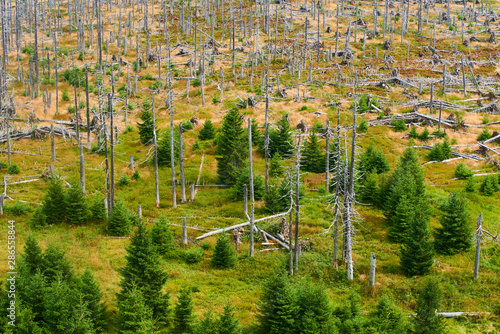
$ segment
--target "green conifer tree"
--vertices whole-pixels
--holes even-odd
[[[402,244],[400,252],[400,257],[401,267],[406,276],[411,277],[417,275],[423,275],[428,273],[432,266],[434,253],[432,241],[430,240],[431,234],[429,227],[429,220],[427,214],[417,210],[413,216],[413,220]]]
[[[211,120],[207,119],[204,123],[202,128],[199,132],[199,137],[198,135],[199,140],[210,140],[215,138],[216,134],[216,130]]]
[[[41,270],[47,283],[50,284],[56,280],[59,277],[66,282],[72,281],[74,276],[74,272],[72,267],[68,261],[65,257],[65,252],[54,244],[49,244],[43,255],[43,258]]]
[[[221,132],[217,137],[217,143],[216,154],[218,155],[217,160],[217,172],[219,181],[225,184],[231,185],[235,184],[241,168],[244,166],[248,153],[248,142],[245,137],[245,132],[243,126],[243,119],[236,108],[231,108],[224,117]]]
[[[93,323],[93,327],[96,333],[103,333],[107,326],[107,313],[106,306],[102,298],[102,294],[100,288],[91,272],[87,268],[80,278],[79,290],[80,296],[86,307],[89,313],[89,317]]]
[[[248,190],[249,182],[249,168],[246,167],[241,169],[237,178],[235,184],[233,188],[233,200],[243,200],[244,192],[244,185],[246,184]],[[253,178],[254,192],[254,196],[255,200],[259,200],[263,198],[265,190],[264,180],[261,175],[255,175],[255,172]]]
[[[465,186],[465,191],[471,193],[477,192],[476,191],[476,185],[473,177],[471,176],[472,177],[468,177]]]
[[[374,203],[378,203],[379,199],[380,192],[380,188],[378,180],[378,175],[376,169],[374,168],[364,176],[364,179],[362,184],[362,188],[360,193],[361,195],[361,199],[366,202]]]
[[[121,289],[118,295],[118,300],[123,299],[126,293],[135,286],[140,290],[143,295],[145,304],[152,311],[158,327],[162,328],[169,324],[169,294],[162,294],[162,290],[167,278],[166,274],[160,266],[160,258],[153,245],[149,234],[143,225],[140,224],[135,234],[131,237],[129,246],[127,248],[126,263],[125,267],[121,270],[122,279],[120,285]]]
[[[142,122],[138,122],[137,125],[140,138],[140,142],[145,145],[151,143],[153,139],[154,132],[153,121],[153,117],[148,105],[146,105],[141,113],[140,118]]]
[[[301,282],[296,291],[297,297],[296,303],[298,307],[296,333],[325,333],[323,334],[332,333],[334,326],[332,316],[332,310],[328,296],[323,287],[311,284],[307,282]]]
[[[294,147],[292,137],[292,129],[289,122],[287,115],[283,115],[283,117],[276,123],[277,129],[270,129],[269,134],[270,141],[269,142],[269,152],[272,158],[273,154],[279,153],[282,157],[287,158],[293,155],[294,151]],[[260,151],[264,151],[263,146]]]
[[[483,181],[480,186],[480,192],[485,196],[493,196],[497,190],[498,185],[498,181],[496,177],[491,175],[488,175]]]
[[[131,233],[132,227],[132,223],[129,212],[124,203],[119,199],[115,204],[112,212],[107,222],[107,231],[109,235],[116,236],[124,236]]]
[[[408,148],[403,153],[394,172],[382,189],[381,195],[386,223],[389,229],[399,230],[398,234],[406,232],[400,228],[405,224],[400,217],[395,211],[404,209],[398,205],[405,195],[410,207],[406,211],[417,210],[427,213],[429,209],[428,202],[425,195],[425,186],[423,172],[418,162],[418,157],[414,149]]]
[[[107,215],[105,206],[103,201],[101,197],[98,196],[93,199],[91,209],[90,207],[91,214],[91,218],[93,221],[98,222],[106,221]]]
[[[416,311],[416,315],[413,322],[415,331],[416,333],[427,334],[445,333],[446,324],[444,318],[436,313],[439,308],[442,296],[442,292],[437,282],[429,279],[425,284],[417,300]]]
[[[71,224],[79,225],[84,223],[88,221],[89,216],[89,212],[88,208],[87,201],[80,186],[77,184],[73,184],[68,190],[65,198],[66,212],[66,221]]]
[[[168,128],[162,132],[161,139],[158,146],[158,166],[163,167],[171,167],[171,154],[170,133],[170,129]],[[179,137],[179,128],[175,126],[174,131],[174,161],[175,165],[179,165],[180,153],[180,148],[178,139]]]
[[[269,163],[269,173],[271,177],[278,177],[283,175],[284,171],[284,169],[282,165],[282,160],[281,156],[278,151],[270,160]]]
[[[60,223],[64,221],[66,215],[65,208],[65,192],[62,186],[62,181],[58,178],[53,178],[49,187],[43,203],[43,213],[46,217],[48,224]]]
[[[408,333],[409,329],[405,321],[405,317],[403,314],[390,299],[387,295],[383,295],[379,300],[376,306],[376,308],[372,315],[374,319],[374,323],[376,328],[379,333],[395,334]]]
[[[212,311],[210,310],[206,312],[205,312],[203,316],[203,319],[197,323],[194,327],[193,333],[196,334],[219,334],[217,323]]]
[[[340,321],[337,325],[340,333],[363,333],[368,320],[365,320],[362,314],[361,303],[361,298],[357,293],[353,292],[346,299],[343,304],[338,307],[334,309],[333,315],[337,317]]]
[[[297,321],[298,307],[294,299],[294,295],[289,282],[289,277],[282,271],[273,273],[264,284],[258,315],[260,329],[262,333],[273,334],[294,334]]]
[[[172,333],[179,334],[188,334],[193,333],[193,327],[195,319],[193,313],[193,305],[190,288],[185,287],[180,290],[180,292],[177,304],[175,305],[173,319],[173,326]]]
[[[227,268],[234,267],[236,264],[236,255],[234,250],[228,237],[224,234],[218,237],[214,250],[212,261],[212,265],[216,268],[222,269]]]
[[[33,275],[38,272],[42,270],[43,266],[43,255],[42,250],[35,238],[31,235],[29,235],[26,240],[25,244],[24,249],[23,261],[29,275]]]
[[[259,126],[255,119],[253,119],[251,120],[251,124],[252,142],[253,146],[261,148],[260,147],[263,145],[264,141],[264,137],[261,130],[260,131]]]
[[[43,319],[44,327],[48,333],[64,333],[69,331],[74,321],[73,314],[74,316],[74,303],[75,301],[68,285],[63,281],[63,277],[59,274],[46,288],[45,300],[43,301],[44,307]]]
[[[218,327],[218,334],[241,334],[241,329],[240,329],[238,320],[234,318],[233,312],[233,308],[229,305],[225,305],[223,312],[220,316],[217,323]]]
[[[122,297],[118,299],[118,315],[120,327],[119,333],[124,334],[147,334],[152,333],[154,329],[153,316],[153,312],[146,304],[145,298],[142,293],[141,289],[134,285],[133,285],[123,293]]]
[[[156,222],[151,230],[152,243],[158,253],[163,256],[167,255],[168,253],[172,251],[174,247],[174,243],[173,236],[167,223],[166,217],[161,216],[159,220]]]
[[[443,212],[440,219],[441,227],[437,228],[435,232],[435,248],[438,253],[448,255],[455,255],[463,251],[469,250],[472,245],[471,241],[471,237],[473,233],[467,206],[467,201],[461,193],[456,192],[451,194],[447,202],[441,208]]]
[[[314,173],[321,173],[325,172],[325,158],[320,146],[320,144],[317,136],[313,131],[309,136],[308,140],[305,142],[303,151],[302,152],[301,166],[302,166],[301,170]]]
[[[411,201],[404,193],[399,202],[394,215],[391,220],[391,224],[389,227],[388,236],[391,241],[399,243],[403,242],[409,230],[409,226],[411,225],[415,213],[415,209],[412,205]]]
[[[359,170],[366,174],[374,170],[377,174],[381,174],[390,170],[390,165],[388,160],[385,156],[381,150],[375,150],[373,143],[370,143],[370,146],[362,153],[360,157]]]

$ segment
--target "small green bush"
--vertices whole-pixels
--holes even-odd
[[[7,173],[10,174],[19,174],[20,172],[20,168],[16,163],[12,163],[7,169]]]
[[[130,182],[128,177],[126,176],[128,175],[123,175],[119,178],[118,183],[118,185],[121,186],[125,186],[129,184],[129,182]]]
[[[184,132],[187,131],[192,130],[193,128],[193,127],[192,123],[188,120],[184,120],[183,122],[182,120],[182,127]]]
[[[186,263],[191,264],[200,262],[202,258],[203,254],[203,248],[199,247],[195,247],[197,248],[191,248],[183,251],[182,253],[182,257]]]
[[[461,163],[456,167],[455,172],[455,177],[459,178],[457,179],[465,180],[473,176],[473,171],[467,167],[464,163]]]
[[[140,175],[137,169],[136,171],[135,169],[134,173],[133,173],[131,178],[134,180],[136,180],[140,179]]]
[[[22,216],[26,214],[30,211],[28,206],[21,202],[16,202],[11,206],[5,206],[4,208],[5,212],[9,213],[15,216]]]
[[[425,127],[423,132],[419,135],[419,138],[420,140],[425,142],[429,140],[430,136],[430,133],[427,127]]]
[[[124,130],[123,133],[124,134],[131,132],[133,132],[134,128],[132,125],[127,125]]]
[[[492,135],[489,132],[487,126],[485,126],[482,132],[478,135],[477,140],[478,141],[483,141],[491,138]]]
[[[63,89],[62,96],[62,100],[65,101],[70,101],[70,98],[68,93],[66,89],[64,91]]]
[[[67,109],[68,113],[72,114],[75,113],[75,109],[74,106],[68,106]]]
[[[399,118],[401,119],[394,119],[391,123],[391,124],[394,128],[394,130],[398,132],[407,130],[406,129],[406,124],[404,120],[405,119]]]
[[[26,54],[30,54],[30,55],[34,53],[34,48],[32,47],[26,46],[22,48],[22,53]]]
[[[369,127],[367,121],[364,119],[362,119],[357,129],[359,133],[360,132],[365,132],[367,131]]]

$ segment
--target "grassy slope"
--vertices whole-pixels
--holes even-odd
[[[312,190],[323,185],[324,175],[305,175],[304,182],[308,191],[302,207],[301,234],[313,240],[314,250],[303,254],[298,279],[309,278],[324,285],[334,301],[340,301],[353,290],[361,294],[365,303],[364,310],[369,311],[383,293],[389,294],[408,313],[412,312],[421,278],[403,278],[398,268],[398,246],[387,242],[382,212],[370,206],[358,206],[364,220],[358,229],[353,248],[356,273],[354,282],[346,282],[344,268],[337,271],[331,268],[331,235],[321,235],[332,220],[332,212],[326,205],[324,196]],[[197,285],[200,291],[194,295],[197,315],[212,307],[219,312],[225,302],[236,305],[238,317],[245,326],[255,320],[261,282],[284,256],[279,252],[261,252],[254,258],[247,258],[247,243],[243,243],[237,267],[226,272],[210,268],[211,251],[206,251],[200,263],[189,265],[178,259],[166,260],[163,265],[170,275],[165,290],[171,292],[174,299],[182,284]],[[77,227],[53,226],[40,231],[31,231],[27,223],[28,216],[14,217],[5,214],[4,221],[10,218],[16,219],[19,252],[28,234],[33,233],[45,248],[48,243],[56,243],[66,251],[68,258],[78,272],[90,268],[100,284],[111,310],[115,310],[114,297],[120,278],[118,271],[124,264],[124,253],[129,240],[105,238],[103,225],[92,225]],[[229,189],[200,188],[194,203],[180,204],[176,210],[171,210],[170,169],[160,170],[161,208],[154,208],[154,173],[147,161],[138,167],[142,179],[117,189],[117,194],[132,210],[141,203],[145,217],[154,219],[165,214],[173,224],[178,224],[184,216],[188,217],[188,225],[204,229],[230,225],[243,221],[242,202],[232,202]],[[491,311],[492,305],[500,299],[500,253],[487,241],[478,282],[472,280],[473,251],[453,257],[435,257],[441,264],[433,270],[433,275],[442,282],[446,297],[442,309],[448,311]],[[240,79],[238,85],[225,92],[224,103],[212,104],[211,100],[216,91],[217,73],[206,87],[206,106],[201,106],[201,97],[195,96],[198,89],[192,87],[189,100],[182,96],[186,83],[174,81],[174,92],[177,93],[175,123],[196,115],[201,122],[210,117],[218,124],[227,109],[236,102],[236,96],[242,96],[250,90],[244,79]],[[290,112],[293,125],[304,119],[309,126],[316,121],[324,123],[327,117],[333,121],[336,113],[318,100],[295,102],[290,98],[271,104],[270,121],[275,122],[285,112]],[[449,191],[463,188],[463,181],[452,181],[455,162],[424,166],[429,195],[434,208],[445,200]],[[41,174],[50,162],[50,140],[38,141],[26,139],[13,143],[13,149],[38,153],[38,145],[42,150],[42,156],[13,155],[12,159],[21,166],[21,176]],[[380,127],[374,127],[361,137],[360,146],[366,147],[371,140],[386,153],[393,167],[407,143],[402,134]],[[141,162],[148,156],[148,148],[139,144],[135,131],[121,136],[116,151],[116,179],[124,173],[130,177],[132,173],[127,167],[129,154]],[[78,149],[57,137],[57,160],[54,164],[57,173],[71,181],[78,177]],[[484,226],[492,232],[500,227],[498,195],[491,198],[470,194],[472,217],[484,212]],[[105,190],[102,155],[86,154],[86,183],[89,196],[102,196]],[[347,95],[348,89],[319,84],[310,88],[300,87],[301,92],[327,100],[334,98],[342,101],[342,120],[352,120],[347,108],[351,100]],[[39,204],[48,185],[43,180],[35,183],[8,186],[8,194],[16,200],[29,201],[32,208]],[[65,109],[75,103],[59,101],[61,115],[55,116],[54,98],[48,115],[44,115],[41,96],[29,103],[27,97],[21,97],[22,84],[14,84],[17,102],[34,109],[40,118],[70,119]],[[500,330],[494,319],[486,316],[477,319],[458,319],[450,321],[456,332],[485,332],[489,330]],[[397,44],[391,53],[396,60],[402,76],[423,75],[439,79],[440,75],[432,72],[429,67],[416,69],[406,62],[406,45]],[[191,151],[197,130],[186,134],[186,178],[188,184],[197,181],[201,153]],[[205,156],[200,182],[215,183],[216,162],[209,144],[205,143]],[[390,92],[371,86],[362,90],[391,98],[390,105],[395,112],[409,110],[399,107],[403,89],[395,86]],[[367,277],[370,251],[377,254],[377,284],[375,289],[367,289]],[[448,133],[462,145],[472,145],[481,129],[471,128],[468,135]],[[149,85],[154,81],[142,80],[139,84],[138,97],[130,101],[135,105],[150,96]],[[263,103],[258,108],[241,110],[243,114],[264,123]],[[164,106],[158,102],[159,129],[165,129],[169,122]],[[314,77],[327,81],[336,81],[336,68],[330,68]],[[379,69],[383,64],[380,58],[372,60],[355,59],[358,67],[368,63]],[[494,172],[490,165],[466,163],[479,172]],[[294,84],[298,79],[283,72],[280,85]],[[476,57],[484,57],[495,50],[482,43]],[[484,115],[466,115],[466,123],[480,124]],[[455,37],[436,41],[439,48],[449,48],[450,41],[460,39]],[[76,47],[70,35],[60,37],[66,48]],[[230,63],[227,58],[216,65],[225,67],[226,81],[230,74]],[[256,171],[263,172],[263,160],[259,154],[255,154]],[[495,69],[485,65],[474,69],[476,73],[486,74]],[[0,242],[5,245],[7,228],[3,223],[0,229]],[[412,47],[427,44],[426,40],[410,37]],[[140,74],[156,74],[156,64],[151,64],[148,69],[143,69]],[[72,98],[73,87],[60,82],[59,95],[66,88]],[[382,54],[380,38],[368,42]],[[135,124],[139,108],[131,111],[129,124]],[[259,218],[264,216],[263,203],[258,202],[256,214]],[[131,62],[135,60],[135,48],[129,48],[129,56],[123,58]],[[255,72],[254,87],[260,85],[260,67]],[[282,67],[283,60],[270,64],[273,71]],[[18,114],[25,117],[29,110],[18,106]],[[435,210],[431,226],[436,226],[439,212]],[[186,67],[176,66],[181,76],[187,73]],[[326,114],[316,119],[313,110],[319,110]],[[5,274],[7,263],[0,262],[0,272]],[[411,48],[411,61],[415,60],[418,50]],[[63,65],[70,66],[71,58],[62,57]],[[188,230],[190,238],[196,237],[201,232]],[[449,94],[443,99],[456,100],[459,95]],[[362,50],[362,43],[352,43],[353,49]],[[86,55],[85,61],[95,61],[94,55]],[[424,90],[421,99],[429,99],[428,90]],[[186,58],[175,57],[173,62],[185,62]],[[157,101],[164,101],[164,91],[157,96]],[[112,45],[109,53],[117,53],[116,45]],[[174,226],[173,231],[178,238],[181,231]],[[1,247],[0,254],[5,259],[6,249]],[[22,55],[24,64],[27,69],[27,55]],[[307,105],[309,110],[297,111],[303,105]],[[499,116],[489,116],[489,121],[496,121]],[[307,81],[307,73],[302,73],[302,81]],[[426,161],[425,152],[421,151],[422,162]],[[117,85],[126,83],[123,75]],[[55,95],[54,86],[48,85],[49,90]],[[213,246],[216,238],[207,238]],[[229,53],[228,48],[220,48],[224,53]],[[352,77],[352,73],[344,73],[344,77]],[[347,26],[343,23],[340,29],[345,31]],[[15,73],[14,63],[9,69]],[[500,130],[498,125],[489,130]],[[126,125],[119,123],[120,130]],[[459,50],[468,51],[460,45]],[[158,37],[154,36],[152,46]],[[290,95],[297,92],[289,90]]]

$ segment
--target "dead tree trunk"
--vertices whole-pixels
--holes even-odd
[[[108,111],[110,114],[110,175],[110,188],[109,186],[110,192],[110,212],[112,212],[114,208],[114,146],[113,123],[113,113],[112,100],[112,96],[110,93],[109,98],[109,102]]]
[[[477,222],[476,239],[475,264],[474,262],[474,274],[473,276],[474,280],[478,279],[479,268],[480,256],[481,239],[482,235],[482,221],[483,213],[481,213],[478,218]]]
[[[156,199],[155,206],[158,207],[160,206],[159,185],[158,166],[157,142],[156,123],[155,111],[154,102],[154,94],[152,94],[152,106],[153,128],[154,155],[155,173],[155,191]],[[171,150],[171,155],[174,156],[174,152],[175,151]]]
[[[182,121],[179,125],[179,154],[180,172],[181,192],[181,203],[185,203],[186,201],[185,189],[184,168],[184,162],[183,141],[183,132]]]
[[[370,258],[370,265],[369,282],[369,286],[371,287],[375,285],[375,280],[376,262],[376,257],[374,253],[372,251]]]
[[[296,187],[295,189],[296,193],[295,202],[296,200],[295,207],[295,243],[294,241],[295,249],[295,272],[299,271],[298,270],[298,259],[300,252],[300,247],[298,242],[299,234],[299,199],[300,177],[300,156],[301,134],[301,130],[299,130],[299,134],[297,143],[296,162]]]
[[[250,197],[250,201],[253,203],[255,201],[254,196],[254,192],[253,173],[253,169],[252,148],[252,139],[251,124],[251,120],[252,119],[248,118],[248,130],[249,150],[249,177]]]
[[[182,227],[182,242],[183,244],[187,244],[188,242],[187,230],[187,226],[186,217],[183,218]]]

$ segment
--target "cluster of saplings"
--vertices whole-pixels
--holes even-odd
[[[361,180],[358,192],[362,200],[377,206],[384,210],[385,224],[388,229],[388,238],[393,242],[401,244],[400,255],[401,267],[406,276],[422,275],[428,273],[432,266],[435,252],[448,255],[454,255],[470,249],[473,235],[472,227],[467,205],[467,200],[461,192],[453,192],[441,207],[440,227],[431,232],[429,225],[432,209],[425,189],[424,176],[415,150],[411,148],[406,149],[400,159],[394,172],[390,176],[380,175],[389,170],[389,164],[381,152],[369,147],[360,157]]]
[[[199,292],[196,287],[181,287],[175,306],[170,304],[170,294],[162,292],[168,276],[161,266],[161,260],[172,248],[172,237],[164,221],[148,231],[141,223],[131,239],[127,250],[125,266],[121,270],[120,291],[116,294],[117,304],[117,314],[111,314],[107,311],[99,287],[90,271],[86,270],[80,275],[75,274],[63,251],[51,244],[44,252],[33,237],[28,237],[23,253],[17,267],[16,290],[16,328],[23,333],[94,333],[109,332],[112,323],[116,323],[116,331],[123,334],[160,332],[182,334],[237,334],[242,332],[230,306],[226,305],[219,316],[208,310],[198,321],[194,314],[192,294]],[[249,328],[250,332],[266,334],[301,333],[439,333],[445,328],[445,322],[434,311],[439,308],[441,292],[436,283],[430,280],[426,283],[417,301],[416,316],[409,320],[385,295],[380,299],[375,309],[367,316],[363,314],[360,296],[353,293],[340,305],[332,306],[324,288],[304,280],[292,280],[279,265],[265,282],[259,305],[258,321]],[[2,289],[0,296],[2,306],[0,325],[2,332],[8,332],[7,317],[9,301],[7,290]],[[215,250],[219,247],[224,248],[217,259],[214,254],[213,264],[225,267],[229,256],[225,253],[229,240],[224,236],[219,238]]]
[[[444,333],[446,325],[443,317],[436,314],[443,294],[438,284],[430,279],[425,282],[416,303],[416,315],[410,319],[404,315],[388,296],[384,295],[380,298],[374,310],[367,314],[363,313],[360,295],[353,292],[340,305],[332,305],[325,289],[321,286],[312,284],[305,280],[294,281],[284,272],[276,271],[265,281],[259,307],[258,324],[252,333],[273,334],[292,334],[315,333],[329,334],[338,333],[433,333]]]
[[[463,163],[457,165],[455,172],[455,178],[462,180],[466,180],[465,191],[472,193],[476,192],[476,184],[474,180],[474,172]],[[496,192],[500,191],[500,174],[492,174],[485,177],[481,183],[479,189],[482,195],[487,196],[493,196]]]
[[[233,316],[233,309],[226,305],[222,314],[216,317],[211,312],[198,322],[194,316],[191,292],[196,289],[182,288],[176,304],[172,307],[170,303],[170,294],[162,292],[168,275],[161,266],[161,257],[166,258],[173,249],[173,238],[164,219],[161,219],[149,230],[140,223],[127,248],[126,263],[121,270],[120,290],[117,294],[117,315],[110,314],[106,308],[98,285],[89,270],[85,270],[81,275],[77,275],[70,263],[66,260],[64,252],[51,243],[44,252],[33,237],[28,236],[21,259],[18,261],[16,283],[16,327],[20,332],[33,334],[52,333],[90,334],[94,333],[109,332],[112,323],[116,323],[118,332],[124,334],[162,332],[179,333],[196,333],[232,334],[240,333],[238,322]],[[214,266],[220,268],[235,266],[235,254],[226,235],[218,239],[212,262]],[[0,293],[0,304],[3,305],[0,314],[0,332],[8,332],[7,315],[10,300],[7,289],[2,289]]]

